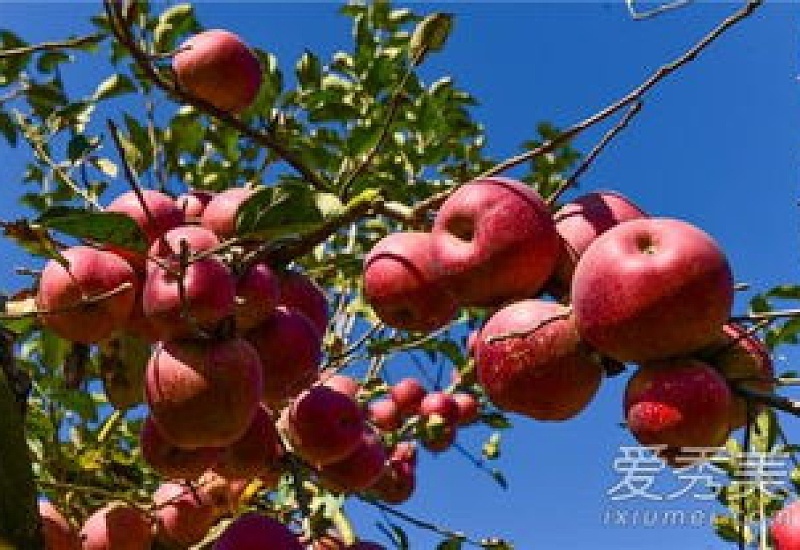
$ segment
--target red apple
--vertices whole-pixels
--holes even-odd
[[[83,543],[82,550],[149,550],[154,538],[153,527],[150,520],[145,512],[124,503],[112,502],[93,513],[86,521],[81,529],[80,536]]]
[[[153,420],[166,439],[181,448],[220,447],[232,444],[242,437],[250,426],[258,407],[262,392],[262,371],[259,359],[253,347],[240,337],[221,341],[182,340],[165,343],[154,351],[146,372],[146,396]]]
[[[155,331],[163,341],[198,335],[198,331],[211,331],[222,320],[234,314],[235,308],[235,281],[229,269],[220,261],[210,256],[191,262],[182,274],[177,261],[165,260],[166,264],[153,267],[148,271],[142,298],[143,311]]]
[[[415,378],[404,378],[392,386],[389,391],[391,397],[397,405],[400,412],[404,417],[410,417],[418,414],[420,405],[427,392],[423,386]]]
[[[213,550],[266,550],[303,550],[294,533],[285,526],[276,520],[256,513],[248,513],[241,516],[228,527],[214,544]]]
[[[176,204],[180,210],[184,213],[184,219],[188,222],[198,222],[205,208],[214,196],[214,192],[199,190],[192,190],[187,193],[180,195],[176,200]]]
[[[140,441],[142,457],[157,473],[168,479],[192,479],[200,475],[219,460],[222,449],[214,448],[182,449],[169,442],[161,433],[152,418],[148,417],[145,418],[140,436]]]
[[[324,290],[306,275],[297,271],[287,271],[280,274],[279,278],[280,284],[280,300],[279,305],[299,312],[305,315],[320,334],[324,335],[327,329],[329,318],[328,302]]]
[[[717,343],[715,343],[703,357],[722,374],[729,384],[740,385],[745,388],[764,393],[771,393],[775,387],[773,362],[766,346],[752,333],[739,324],[727,323],[722,328],[723,334]],[[747,401],[742,397],[734,396],[730,413],[731,430],[743,427],[747,424]],[[752,415],[757,414],[760,409],[759,405],[753,404]]]
[[[261,359],[264,375],[264,387],[263,400],[273,410],[279,410],[285,401],[307,388],[317,379],[319,364],[321,357],[321,339],[320,335],[305,316],[279,306],[271,316],[246,334],[247,339],[253,344]]]
[[[701,230],[683,221],[659,218],[624,221],[597,238],[585,252],[578,263],[573,280],[572,303],[578,328],[582,337],[602,353],[621,362],[642,362],[689,354],[697,351],[715,341],[723,324],[729,318],[733,297],[732,275],[725,256],[712,238]]]
[[[368,420],[378,429],[383,432],[392,432],[400,428],[403,422],[397,405],[393,399],[381,399],[368,404]]]
[[[77,532],[56,507],[50,501],[39,501],[38,506],[42,524],[42,533],[44,538],[45,550],[81,550],[81,543]]]
[[[502,409],[512,411],[540,420],[564,420],[574,417],[586,407],[597,391],[603,374],[601,360],[581,341],[568,308],[555,303],[538,300],[527,300],[514,303],[496,312],[483,326],[477,350],[476,364],[478,377],[492,402]]]
[[[272,314],[277,306],[280,298],[280,288],[278,279],[266,263],[258,263],[249,267],[238,279],[236,283],[236,324],[238,330],[248,330],[253,328]]]
[[[214,507],[212,501],[204,499],[202,494],[196,489],[186,484],[172,483],[163,483],[156,491],[153,496],[153,502],[155,509],[156,531],[158,539],[166,544],[183,548],[189,547],[202,541],[216,520]]]
[[[732,396],[725,379],[711,366],[698,360],[682,358],[649,363],[642,366],[630,379],[625,391],[624,406],[628,427],[638,441],[644,445],[662,445],[666,447],[659,452],[671,463],[679,464],[681,449],[685,447],[713,448],[721,445],[726,441],[730,429],[729,418]]]
[[[319,379],[322,384],[348,396],[355,400],[356,400],[361,387],[357,380],[349,376],[336,373],[329,370],[324,370],[319,374]]]
[[[390,459],[394,461],[400,461],[407,462],[415,466],[417,463],[417,448],[414,442],[408,441],[399,441],[390,452]]]
[[[458,408],[458,424],[461,426],[468,425],[476,422],[480,415],[480,404],[478,400],[474,395],[468,393],[458,392],[451,395]]]
[[[125,325],[133,310],[138,282],[135,273],[128,263],[114,254],[84,246],[75,246],[61,253],[70,265],[68,269],[55,260],[49,260],[42,272],[36,297],[36,304],[41,322],[61,337],[76,342],[91,343],[103,340]],[[96,298],[121,288],[124,284],[130,287],[100,300]]]
[[[322,466],[319,471],[322,482],[328,487],[335,491],[348,493],[362,491],[372,486],[381,476],[385,466],[386,454],[379,436],[373,432],[365,431],[360,438],[358,446],[342,459]]]
[[[800,502],[795,501],[786,505],[775,515],[769,528],[770,533],[776,550],[797,550],[800,546]]]
[[[167,195],[158,191],[145,189],[141,191],[144,201],[144,207],[134,191],[129,191],[120,195],[106,207],[105,211],[123,214],[134,220],[143,232],[150,244],[168,231],[183,224],[183,212],[179,209],[174,200]]]
[[[214,471],[227,478],[236,479],[247,479],[280,470],[280,460],[284,454],[282,443],[269,410],[262,405],[258,410],[249,428],[241,438],[223,450],[220,458],[214,467]]]
[[[159,239],[153,242],[148,252],[149,258],[171,258],[175,259],[180,258],[182,251],[182,247],[185,246],[190,254],[195,254],[201,252],[206,252],[214,249],[221,243],[215,233],[203,227],[188,225],[190,226],[182,226],[169,230]]]
[[[300,395],[294,402],[289,410],[287,421],[288,434],[295,451],[306,460],[317,466],[325,465],[341,460],[351,453],[360,444],[364,427],[364,417],[358,406],[350,397],[325,386],[315,386]]]
[[[522,183],[510,179],[497,177],[477,180],[460,187],[445,201],[437,214],[433,228],[433,256],[446,282],[446,287],[462,306],[492,306],[510,300],[530,297],[538,292],[552,273],[558,256],[560,241],[548,208],[536,191]]]
[[[458,307],[439,274],[433,259],[432,238],[430,234],[418,232],[402,232],[388,235],[375,244],[364,260],[364,293],[379,318],[389,326],[406,330],[430,332],[447,324],[457,315]]]
[[[457,404],[452,395],[439,391],[427,393],[419,405],[419,414],[424,417],[428,417],[434,415],[438,415],[445,419],[448,423],[457,423],[459,419],[459,409]]]
[[[236,228],[236,221],[239,208],[244,202],[252,196],[254,190],[247,188],[230,188],[214,196],[204,209],[201,219],[201,225],[206,228],[211,230],[221,238],[226,239],[234,236]]]
[[[370,488],[370,493],[377,498],[387,503],[396,505],[401,504],[410,499],[416,487],[416,477],[414,464],[408,461],[389,459],[380,477]]]
[[[237,113],[246,109],[254,102],[260,88],[262,76],[260,64],[254,53],[236,34],[223,30],[209,30],[193,36],[183,43],[177,54],[173,58],[172,66],[179,85],[193,96],[204,100],[221,110]]]
[[[239,501],[249,482],[248,480],[229,479],[212,470],[208,470],[197,480],[197,491],[203,501],[210,503],[214,510],[214,517],[218,518],[226,515],[235,513],[239,503]]]
[[[647,217],[647,215],[627,198],[613,191],[602,191],[585,194],[562,206],[554,216],[557,231],[563,242],[562,248],[553,277],[548,283],[548,289],[558,296],[568,294],[576,263],[591,243],[601,234],[622,222]]]

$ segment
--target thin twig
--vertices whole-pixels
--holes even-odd
[[[107,124],[123,165],[123,170],[130,187],[135,194],[150,225],[155,229],[157,225],[154,215],[150,210],[145,199],[142,191],[142,187],[129,161],[117,127],[113,120],[108,119]]]
[[[77,48],[100,42],[108,36],[106,33],[97,33],[62,41],[50,41],[28,46],[5,50],[0,50],[0,59],[5,59],[29,54],[41,51],[53,51]]]
[[[730,321],[735,322],[756,322],[765,320],[788,319],[796,318],[800,317],[800,309],[789,309],[785,310],[765,312],[751,313],[730,318]]]
[[[738,385],[734,384],[733,389],[736,394],[743,397],[748,400],[766,405],[789,414],[800,417],[800,401],[796,401],[779,395],[757,391],[743,385]]]
[[[726,18],[716,27],[682,55],[671,62],[662,66],[653,73],[641,84],[619,100],[569,128],[554,138],[531,150],[503,161],[481,174],[477,179],[493,176],[536,158],[551,152],[589,128],[612,116],[625,107],[642,99],[644,95],[665,78],[698,57],[700,53],[732,27],[749,16],[763,4],[763,0],[749,0],[746,5],[732,15]],[[427,211],[434,209],[443,203],[456,188],[453,187],[434,195],[416,205],[414,215],[415,219],[421,219]]]
[[[326,179],[306,165],[299,155],[287,147],[270,132],[260,131],[249,126],[246,122],[227,111],[218,108],[205,100],[195,97],[179,87],[175,82],[167,79],[158,72],[151,62],[151,55],[141,49],[131,31],[118,15],[113,4],[110,0],[104,0],[105,7],[111,23],[112,29],[119,43],[127,49],[137,65],[150,80],[155,85],[182,102],[190,105],[213,116],[254,141],[271,150],[299,173],[317,190],[327,190],[330,186]]]
[[[96,304],[129,290],[133,289],[133,283],[126,282],[113,289],[99,294],[86,296],[82,298],[79,302],[63,307],[45,310],[35,310],[12,314],[6,313],[0,313],[0,320],[14,320],[46,315],[54,315],[76,310],[87,306]]]
[[[88,192],[79,185],[57,164],[53,160],[49,155],[41,142],[34,140],[29,140],[37,156],[46,163],[65,185],[67,185],[75,194],[79,196],[89,205],[101,212],[102,208],[95,198],[91,196]]]
[[[614,127],[606,133],[590,152],[570,177],[561,184],[552,194],[547,200],[547,205],[553,205],[567,189],[574,187],[578,180],[589,168],[609,144],[628,126],[630,122],[641,110],[643,103],[640,101],[635,101],[630,107],[626,113]]]

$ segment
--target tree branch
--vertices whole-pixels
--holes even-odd
[[[6,59],[30,54],[41,51],[54,51],[68,49],[78,48],[100,42],[108,36],[106,33],[97,33],[62,41],[51,41],[33,45],[5,50],[0,50],[0,59]]]
[[[588,128],[601,122],[628,106],[642,99],[644,95],[665,78],[697,58],[699,54],[732,27],[748,17],[763,4],[763,0],[749,0],[746,5],[732,15],[725,18],[722,22],[682,55],[668,64],[663,65],[637,87],[614,103],[569,128],[551,140],[531,150],[501,162],[483,173],[477,179],[494,176],[519,165],[551,152],[577,136]],[[430,197],[415,207],[414,218],[419,219],[429,210],[434,209],[443,203],[457,187],[453,187]]]
[[[228,112],[218,108],[208,102],[193,96],[180,88],[177,84],[161,75],[152,64],[151,55],[145,52],[140,48],[130,30],[124,23],[110,0],[104,0],[107,13],[111,22],[112,29],[118,42],[128,50],[137,65],[150,80],[158,87],[181,102],[185,103],[213,116],[259,144],[271,150],[293,168],[317,190],[327,190],[331,186],[324,178],[305,164],[299,155],[285,146],[271,133],[263,132],[251,127],[241,119]]]
[[[800,402],[779,395],[757,391],[745,386],[733,384],[733,392],[749,401],[760,403],[795,416],[800,417]]]

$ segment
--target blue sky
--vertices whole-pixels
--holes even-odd
[[[790,3],[770,3],[711,47],[696,62],[664,82],[646,98],[642,113],[582,179],[581,190],[613,188],[627,195],[652,214],[682,218],[702,227],[717,239],[729,255],[737,281],[749,282],[756,291],[798,280],[798,154],[800,119],[798,15]],[[586,117],[630,90],[661,64],[681,53],[738,5],[730,2],[700,3],[652,20],[633,22],[621,0],[601,3],[413,3],[418,12],[442,8],[456,15],[456,28],[445,52],[431,57],[422,70],[428,81],[448,74],[482,101],[474,115],[486,125],[490,151],[497,157],[511,156],[542,119],[564,126]],[[501,466],[511,486],[506,492],[456,453],[421,457],[417,495],[402,509],[477,537],[494,535],[512,540],[518,549],[585,548],[624,550],[722,547],[707,526],[657,527],[608,525],[604,514],[614,510],[682,509],[710,514],[714,509],[709,503],[687,497],[657,506],[641,499],[615,504],[607,493],[620,480],[612,462],[633,439],[619,426],[624,377],[606,381],[590,408],[573,421],[551,425],[514,417],[515,429],[504,436]],[[335,3],[199,2],[196,9],[204,26],[230,28],[250,42],[275,52],[287,72],[306,47],[328,56],[349,41],[348,20],[335,15]],[[86,16],[98,10],[93,3],[19,3],[0,1],[0,27],[9,27],[31,42],[89,31]],[[17,183],[26,150],[2,148],[0,219],[21,215],[15,199],[23,190]],[[0,274],[0,286],[9,291],[22,283],[11,270],[27,260],[11,243],[0,242],[6,268]],[[373,525],[381,516],[369,507],[352,506],[358,529],[368,537],[383,540]],[[488,432],[473,428],[462,433],[461,444],[477,453]],[[435,539],[408,525],[414,548],[431,548]],[[74,66],[74,76],[92,82],[101,78],[84,57],[82,67]],[[576,144],[586,152],[606,129],[598,128],[580,138]],[[798,353],[786,349],[777,369],[789,370]],[[396,377],[413,370],[400,364],[393,366]],[[793,418],[785,418],[790,434],[798,435]],[[669,472],[663,472],[665,484],[677,482]]]

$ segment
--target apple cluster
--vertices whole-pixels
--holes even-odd
[[[773,388],[773,366],[767,350],[750,329],[729,321],[734,291],[730,265],[715,240],[698,228],[681,220],[652,217],[616,192],[595,192],[580,197],[553,212],[533,189],[512,179],[491,177],[471,182],[456,189],[442,205],[429,232],[392,233],[378,242],[365,258],[364,291],[378,317],[387,325],[406,330],[433,331],[452,321],[461,306],[487,309],[487,320],[467,345],[475,359],[478,381],[497,407],[544,421],[564,421],[580,413],[595,396],[604,374],[620,370],[626,362],[640,366],[628,382],[623,403],[627,426],[641,444],[658,446],[662,457],[673,465],[682,463],[681,449],[719,447],[731,431],[746,424],[746,402],[731,390],[738,385],[766,392]]]

